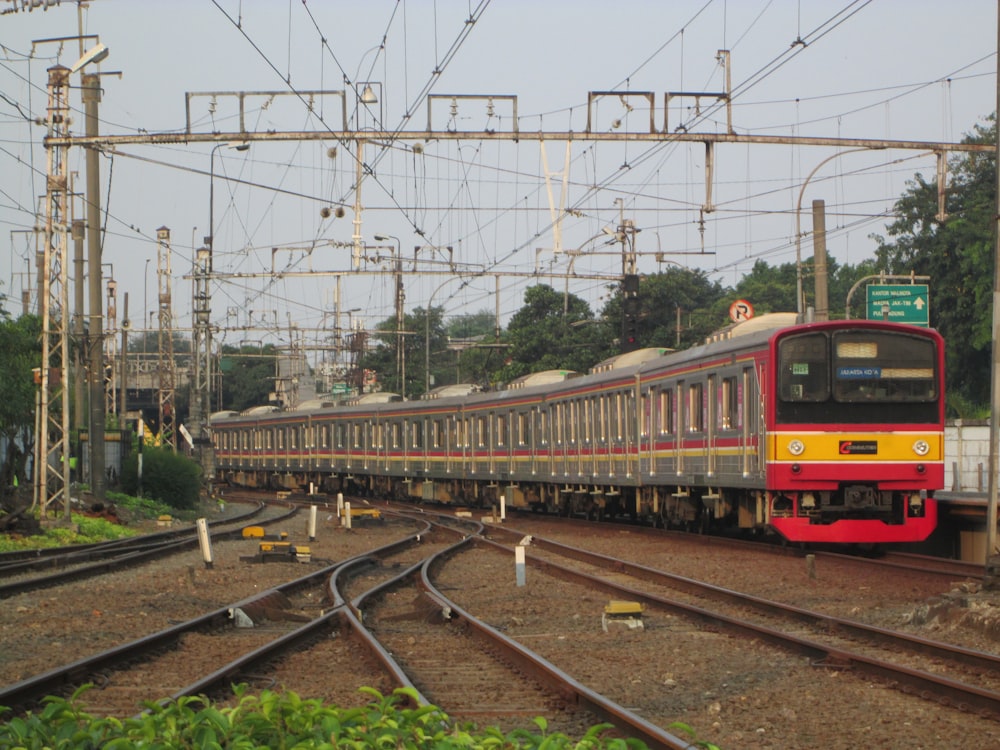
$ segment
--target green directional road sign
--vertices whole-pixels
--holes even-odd
[[[927,285],[918,284],[880,285],[872,284],[867,287],[867,315],[869,320],[885,320],[925,327],[929,327],[929,294]]]

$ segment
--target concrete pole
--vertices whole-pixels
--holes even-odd
[[[73,378],[74,398],[74,430],[78,441],[81,430],[85,429],[87,424],[85,388],[85,375],[87,364],[86,352],[82,346],[84,339],[85,291],[85,281],[86,277],[84,244],[85,236],[85,220],[75,219],[72,223],[72,235],[74,242],[74,312],[73,335],[77,344],[76,355],[76,372]]]
[[[90,418],[89,435],[90,457],[90,484],[93,495],[100,502],[105,501],[106,493],[104,428],[105,410],[103,343],[102,275],[102,252],[100,222],[99,154],[96,147],[86,147],[86,183],[88,258],[88,286],[89,304]],[[98,133],[98,106],[100,99],[100,80],[97,74],[84,74],[82,87],[85,113],[85,132],[88,137],[96,137]]]
[[[998,449],[998,429],[1000,429],[1000,235],[995,233],[994,266],[994,282],[992,298],[992,344],[991,367],[991,407],[987,509],[985,586],[990,589],[1000,588],[1000,582],[993,573],[1000,564],[998,559],[997,530],[997,495]],[[997,193],[996,230],[1000,229],[1000,193]],[[997,106],[1000,107],[1000,78],[997,80]],[[996,184],[1000,191],[1000,167],[996,171]],[[1000,11],[998,13],[998,44],[1000,44]],[[1000,137],[997,141],[997,156],[1000,160]]]
[[[813,225],[814,262],[815,320],[820,321],[829,320],[827,253],[825,217],[825,204],[823,200],[818,199],[812,201]]]

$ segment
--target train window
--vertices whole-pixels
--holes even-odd
[[[362,426],[359,422],[352,425],[352,444],[355,449],[361,448],[362,442]]]
[[[526,445],[526,436],[527,432],[526,425],[526,415],[523,413],[517,413],[517,439],[516,441],[518,446],[522,447]]]
[[[398,449],[401,447],[400,442],[401,432],[400,425],[397,421],[390,424],[390,447],[393,449]]]
[[[704,394],[704,387],[702,383],[694,383],[689,386],[688,393],[688,431],[693,432],[700,432],[704,430],[704,414],[703,410]]]
[[[673,433],[675,420],[674,417],[674,393],[673,389],[667,389],[660,392],[659,397],[659,432],[664,435]]]
[[[554,422],[553,426],[554,432],[554,440],[557,445],[563,445],[564,441],[563,427],[564,417],[564,406],[562,402],[554,404]]]
[[[936,373],[936,354],[934,342],[923,337],[894,334],[885,332],[845,331],[834,336],[833,377],[833,392],[835,400],[841,402],[931,402],[937,400]]]
[[[502,446],[506,444],[507,423],[507,419],[505,415],[496,415],[496,430],[497,434],[496,441],[496,446]]]
[[[782,339],[778,346],[779,372],[779,397],[785,401],[809,401],[816,402],[828,400],[830,389],[828,343],[826,335],[822,333],[812,333],[792,336]]]
[[[738,409],[739,405],[737,381],[736,377],[724,377],[722,380],[720,407],[721,429],[735,429],[738,425]]]
[[[652,401],[648,392],[642,392],[640,399],[640,420],[639,424],[640,430],[641,437],[648,437],[650,433],[651,414],[650,413]]]
[[[484,441],[486,430],[485,418],[481,416],[477,416],[475,422],[475,433],[474,438],[476,442],[476,446],[482,449],[485,445],[485,441]]]
[[[548,445],[549,441],[548,434],[548,427],[549,421],[548,417],[549,413],[547,408],[543,407],[539,413],[539,425],[540,441],[542,445]]]
[[[620,441],[623,437],[622,406],[623,399],[621,393],[614,394],[613,405],[614,412],[612,417],[613,427],[613,434],[615,438]]]

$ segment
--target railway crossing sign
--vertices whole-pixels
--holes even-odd
[[[869,320],[883,320],[925,327],[929,327],[929,292],[927,284],[870,284],[867,288],[867,316]]]

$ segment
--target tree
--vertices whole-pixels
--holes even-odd
[[[537,285],[527,289],[524,296],[525,305],[513,315],[501,342],[507,345],[503,367],[493,371],[492,379],[507,382],[530,373],[554,369],[566,369],[584,373],[606,356],[611,338],[610,331],[603,321],[595,320],[587,303],[575,295],[561,293],[546,285]]]
[[[446,367],[449,372],[437,384],[466,382],[477,384],[484,387],[489,384],[491,372],[503,366],[505,348],[499,341],[495,314],[488,310],[482,310],[478,312],[452,317],[447,324],[448,349],[454,357],[442,358],[441,365]]]
[[[718,282],[711,281],[704,271],[672,266],[664,271],[641,277],[639,283],[638,310],[638,336],[640,348],[659,347],[683,349],[702,342],[707,335],[725,324],[725,320],[714,308],[727,299],[729,292]],[[623,308],[620,288],[616,288],[615,293],[605,306],[602,316],[616,331],[620,331],[623,318]],[[616,353],[620,349],[616,348],[607,354]]]
[[[948,392],[958,401],[982,404],[990,402],[994,228],[996,205],[996,159],[992,153],[969,153],[949,159],[951,183],[946,196],[947,218],[942,222],[938,218],[936,181],[925,181],[918,172],[895,207],[898,217],[887,229],[889,239],[876,235],[878,266],[892,274],[915,274],[929,276],[932,293],[929,322],[942,333],[946,342],[946,380]],[[977,126],[963,143],[996,143],[996,119],[994,114],[986,126]]]
[[[271,343],[263,346],[243,345],[239,347],[224,346],[220,369],[222,373],[222,401],[224,408],[236,411],[242,411],[250,407],[268,404],[270,395],[274,390],[275,372],[275,361],[280,354]]]
[[[6,494],[6,489],[13,485],[15,475],[22,483],[25,477],[25,459],[32,452],[34,443],[35,399],[37,387],[34,383],[33,371],[41,361],[41,321],[37,316],[25,315],[13,321],[0,309],[0,351],[3,355],[0,359],[0,435],[6,443],[6,454],[3,458],[3,468],[0,474],[0,490]]]
[[[796,296],[797,290],[797,272],[795,263],[788,263],[773,267],[762,260],[757,260],[749,273],[739,280],[735,288],[735,297],[751,302],[757,315],[773,312],[797,312]]]

